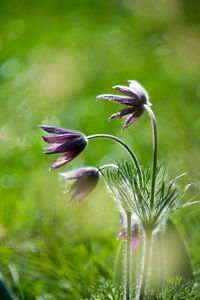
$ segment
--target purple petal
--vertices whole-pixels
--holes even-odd
[[[118,239],[122,238],[126,238],[126,232],[125,228],[122,228],[121,232],[120,233],[117,238]]]
[[[61,144],[55,143],[47,147],[42,148],[45,150],[52,151],[53,151],[59,146],[63,144]],[[45,153],[45,152],[44,151],[44,153]],[[49,152],[48,151],[48,153],[49,153]]]
[[[129,87],[125,86],[117,85],[118,86],[114,86],[113,89],[117,90],[124,94],[133,98],[138,98],[140,95],[135,91]]]
[[[72,185],[69,190],[65,191],[64,190],[64,194],[66,194],[72,192],[72,191],[77,189],[80,184],[81,180],[80,182],[80,179],[77,179]]]
[[[122,118],[127,116],[128,115],[133,113],[133,107],[128,107],[121,109],[118,113],[114,114],[109,117],[109,120],[116,118]]]
[[[77,197],[79,200],[80,203],[94,188],[97,184],[98,182],[98,178],[93,177],[89,176],[85,176],[85,177],[81,179],[80,183],[77,188],[75,192],[72,196],[68,202],[70,202],[75,198]]]
[[[89,194],[91,190],[88,190],[84,192],[79,192],[79,190],[77,190],[72,196],[69,200],[68,203],[69,203],[74,199],[77,197],[80,203],[88,194]]]
[[[60,167],[68,163],[74,158],[71,154],[71,152],[69,152],[57,158],[52,164],[49,170],[51,171],[52,170]]]
[[[77,189],[81,183],[81,179],[82,178],[78,179],[73,183],[68,192],[70,192]]]
[[[83,138],[77,138],[76,140],[70,141],[66,143],[62,144],[55,148],[54,149],[54,150],[47,152],[43,152],[46,154],[51,154],[62,153],[70,151],[76,150],[76,149],[81,151],[86,147],[87,143],[85,139]]]
[[[76,150],[68,152],[61,156],[56,159],[51,166],[49,170],[51,171],[52,170],[60,167],[68,163],[72,160],[78,155],[79,155],[82,150],[83,149],[76,149]]]
[[[71,130],[63,128],[54,127],[54,126],[38,125],[38,127],[45,131],[49,133],[60,134],[73,134],[78,132]]]
[[[122,126],[122,130],[124,130],[136,121],[139,117],[137,117],[132,115],[129,117],[128,118],[123,127]]]
[[[66,142],[74,139],[81,136],[82,135],[78,133],[75,133],[71,134],[65,134],[57,136],[49,137],[51,136],[42,136],[43,140],[48,143],[64,143]]]
[[[97,100],[104,99],[105,99],[116,102],[117,103],[118,103],[131,106],[139,106],[141,103],[140,99],[131,97],[118,95],[106,94],[101,95],[97,96]]]
[[[139,246],[139,239],[138,238],[133,236],[131,239],[131,249],[133,250]]]

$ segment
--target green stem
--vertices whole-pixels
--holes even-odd
[[[127,220],[127,224],[126,241],[126,259],[125,264],[126,262],[125,277],[125,300],[130,300],[131,298],[131,214],[130,212],[126,212]]]
[[[136,156],[130,147],[122,140],[114,136],[107,134],[93,134],[95,135],[87,136],[87,138],[88,140],[96,138],[106,138],[117,142],[123,146],[129,154],[131,158],[132,159],[137,171],[138,176],[139,176],[140,185],[142,188],[142,176],[140,166],[138,160]]]
[[[154,205],[155,186],[156,178],[157,159],[157,125],[154,113],[148,105],[144,105],[144,106],[150,117],[152,125],[153,143],[153,162],[152,179],[151,191],[150,206],[151,210],[153,209]]]
[[[145,298],[145,294],[147,283],[149,267],[149,263],[150,257],[151,247],[152,231],[146,230],[144,231],[145,239],[145,243],[143,255],[144,255],[143,265],[142,278],[140,289],[138,297],[138,300],[144,300]]]
[[[159,269],[159,273],[160,273],[157,279],[158,281],[158,287],[162,287],[161,286],[163,282],[164,274],[164,255],[163,238],[163,234],[161,231],[160,234],[159,232],[157,236],[158,250],[158,259],[159,259],[158,263]]]

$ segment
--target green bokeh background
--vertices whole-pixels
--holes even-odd
[[[0,222],[3,226],[0,238],[0,271],[7,280],[18,299],[38,300],[59,299],[84,299],[90,296],[89,286],[96,284],[98,277],[112,278],[114,261],[118,243],[116,237],[120,231],[119,212],[107,193],[103,182],[79,205],[78,201],[73,201],[70,205],[66,205],[68,197],[62,193],[66,188],[59,178],[58,173],[82,166],[99,166],[105,163],[121,162],[128,159],[127,154],[119,146],[108,141],[92,140],[85,151],[75,160],[61,169],[49,173],[48,168],[55,157],[42,155],[43,142],[38,124],[60,126],[83,132],[87,135],[98,133],[110,133],[122,138],[132,146],[140,161],[146,167],[151,166],[152,148],[151,126],[147,114],[143,115],[141,119],[124,132],[121,132],[122,121],[118,120],[107,122],[108,117],[119,110],[119,105],[106,101],[95,102],[97,94],[112,93],[112,86],[119,84],[126,85],[128,79],[138,80],[147,89],[158,123],[159,145],[159,162],[163,161],[168,167],[169,178],[187,171],[187,176],[179,183],[183,185],[193,180],[199,180],[200,150],[200,2],[183,0],[106,0],[25,1],[0,0],[0,162]],[[200,279],[200,217],[200,207],[194,207],[180,212],[173,217],[186,242],[197,278]],[[193,188],[187,194],[185,201],[194,196],[197,191]]]

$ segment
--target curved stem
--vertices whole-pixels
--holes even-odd
[[[117,165],[113,164],[106,164],[100,167],[99,168],[100,172],[101,171],[108,168],[113,168],[118,170],[119,168]]]
[[[152,125],[153,143],[153,163],[152,178],[151,193],[150,204],[150,208],[153,209],[154,205],[154,201],[155,187],[156,177],[157,159],[157,125],[154,113],[148,105],[144,105],[144,106],[150,117]]]
[[[131,246],[131,214],[130,212],[126,212],[127,220],[127,224],[126,241],[126,259],[125,264],[126,262],[125,277],[125,300],[130,300],[131,298]]]
[[[122,140],[114,136],[107,134],[93,134],[95,135],[87,136],[88,141],[90,139],[101,138],[105,138],[116,141],[124,147],[131,157],[136,168],[139,178],[140,185],[142,188],[142,178],[140,166],[136,156],[130,147]]]

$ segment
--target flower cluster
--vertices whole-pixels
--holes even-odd
[[[144,240],[140,262],[141,267],[137,269],[141,272],[137,287],[138,300],[144,300],[146,297],[146,287],[148,286],[149,266],[149,262],[153,240],[156,230],[160,229],[171,213],[181,207],[180,202],[187,188],[182,193],[174,182],[182,175],[169,182],[166,182],[165,169],[162,173],[157,166],[157,125],[155,117],[151,107],[148,94],[141,84],[134,80],[129,80],[129,86],[116,85],[112,88],[123,94],[123,95],[104,94],[97,96],[97,100],[106,99],[125,106],[116,113],[111,115],[109,119],[116,119],[127,118],[122,130],[126,129],[138,119],[146,110],[150,118],[152,126],[153,144],[153,151],[152,170],[142,168],[135,154],[132,150],[126,143],[115,136],[107,134],[95,134],[87,137],[83,134],[73,130],[43,125],[39,126],[43,131],[54,135],[48,136],[42,136],[43,140],[51,145],[45,148],[45,154],[62,154],[51,165],[50,170],[59,168],[67,164],[80,154],[86,147],[89,140],[96,138],[106,138],[118,143],[127,151],[131,158],[133,165],[128,163],[121,165],[107,164],[98,168],[94,167],[85,167],[59,174],[66,180],[74,180],[72,187],[64,193],[72,193],[69,202],[76,198],[81,202],[98,184],[100,177],[102,174],[111,195],[117,204],[121,214],[122,229],[117,239],[124,238],[126,242],[124,299],[129,300],[133,299],[131,292],[131,249],[133,250],[140,245],[140,240],[142,236]],[[199,203],[199,200],[185,204],[182,207]],[[103,173],[103,169],[107,169],[107,174]]]
[[[44,147],[45,154],[62,154],[52,164],[49,169],[50,171],[61,167],[73,160],[76,157],[86,148],[88,141],[87,137],[81,133],[73,130],[51,126],[39,125],[38,127],[46,132],[55,135],[53,136],[42,136],[43,140],[51,145]],[[149,98],[147,93],[143,87],[136,81],[130,79],[129,83],[129,87],[118,85],[113,87],[114,89],[119,91],[126,96],[113,95],[107,94],[97,96],[97,99],[108,99],[127,106],[128,107],[122,109],[117,113],[112,115],[109,119],[128,117],[123,129],[125,129],[133,123],[141,116],[144,111],[144,104],[151,105],[148,101]],[[97,168],[87,167],[60,174],[62,176],[67,180],[77,179],[68,192],[75,191],[69,201],[77,197],[81,201],[88,194],[92,191],[97,184],[100,176],[100,172]]]

